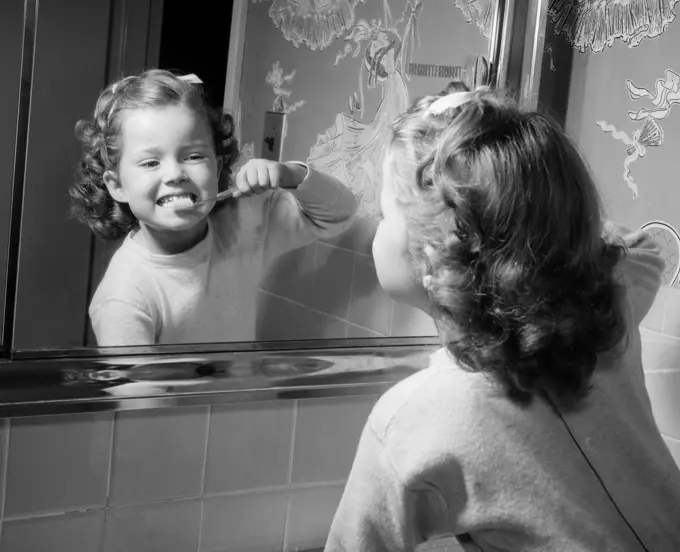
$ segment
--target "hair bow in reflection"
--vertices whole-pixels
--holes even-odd
[[[443,113],[447,110],[457,108],[471,100],[474,96],[474,92],[455,92],[439,98],[430,105],[428,109],[425,110],[424,115],[426,117],[432,115],[439,115]],[[489,90],[489,87],[485,86],[480,86],[475,89],[475,91]]]
[[[439,115],[449,109],[457,108],[467,102],[472,98],[472,93],[468,92],[454,92],[438,99],[429,106],[425,112],[425,116],[435,115]]]
[[[203,81],[196,75],[192,73],[193,74],[190,74],[179,76],[177,78],[190,84],[203,84]]]

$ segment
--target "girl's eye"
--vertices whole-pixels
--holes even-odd
[[[149,160],[141,163],[141,166],[145,168],[153,168],[157,166],[158,166],[159,162],[156,160]]]
[[[201,154],[196,153],[188,156],[188,159],[193,161],[205,159],[205,156]]]

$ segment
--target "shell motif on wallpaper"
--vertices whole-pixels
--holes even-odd
[[[664,141],[664,134],[663,130],[656,120],[650,117],[647,117],[639,131],[634,134],[634,144],[628,148],[627,153],[628,155],[632,155],[636,149],[636,145],[642,146],[644,153],[644,148],[649,147],[653,147],[662,145]]]
[[[555,36],[564,35],[572,46],[584,53],[589,47],[593,52],[600,52],[606,47],[611,47],[617,38],[631,47],[637,46],[646,38],[653,38],[662,34],[675,17],[675,5],[678,0],[550,0],[549,14],[554,24]]]
[[[355,19],[354,11],[357,4],[363,4],[366,0],[273,0],[269,10],[269,15],[275,25],[282,33],[284,37],[296,47],[303,45],[314,51],[321,51],[327,47],[337,38],[353,27]]]
[[[495,9],[497,4],[497,0],[453,0],[454,6],[460,10],[468,23],[470,23],[475,20],[481,34],[486,38],[490,38],[494,17]]]

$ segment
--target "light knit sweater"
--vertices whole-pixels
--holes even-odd
[[[625,236],[631,250],[618,268],[627,287],[626,308],[629,342],[625,353],[602,355],[592,381],[594,388],[578,411],[557,414],[546,400],[538,399],[525,409],[508,400],[498,384],[481,374],[463,371],[443,348],[433,356],[429,367],[397,384],[379,400],[364,429],[353,466],[326,545],[326,552],[403,552],[436,535],[456,535],[465,550],[545,552],[680,552],[680,473],[655,424],[644,382],[639,324],[648,311],[659,288],[663,262],[657,255],[655,244],[642,233]]]
[[[321,238],[329,238],[347,229],[356,210],[356,201],[351,191],[331,176],[310,169],[304,181],[294,190],[279,190],[232,201],[209,216],[207,236],[189,251],[174,255],[154,255],[142,247],[129,234],[115,253],[91,302],[89,311],[98,346],[112,346],[251,341],[255,340],[258,317],[258,290],[262,279],[274,259],[286,252]]]

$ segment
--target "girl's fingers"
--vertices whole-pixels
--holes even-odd
[[[281,173],[280,164],[271,163],[267,165],[268,177],[269,185],[270,189],[275,189],[280,187],[282,175]]]
[[[258,163],[256,167],[257,169],[257,182],[260,188],[259,194],[271,188],[270,183],[269,172],[265,163]]]

